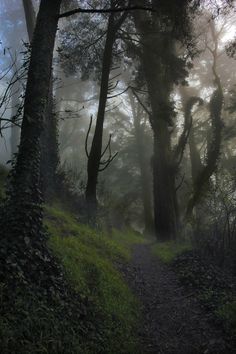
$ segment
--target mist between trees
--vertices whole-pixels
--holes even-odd
[[[236,202],[236,3],[229,0],[21,0],[0,0],[0,291],[0,346],[4,353],[135,353],[133,336],[135,317],[142,306],[133,298],[140,295],[144,316],[137,342],[145,346],[144,354],[151,343],[154,353],[230,353],[235,342]],[[201,300],[208,304],[212,315],[225,320],[224,329],[214,330],[200,304]],[[172,263],[176,274],[161,262]],[[178,328],[172,331],[172,314]],[[191,326],[203,320],[194,333]],[[199,332],[205,342],[198,346]],[[182,258],[173,261],[173,257],[183,253]],[[173,337],[173,343],[168,347],[168,340]],[[184,285],[178,286],[177,276]]]
[[[147,1],[80,1],[42,0],[39,7],[39,1],[1,1],[1,67],[0,126],[1,162],[4,166],[10,159],[12,164],[7,194],[3,210],[3,219],[8,219],[7,234],[36,237],[32,229],[42,232],[42,203],[60,196],[75,209],[83,221],[95,227],[105,226],[108,230],[130,226],[161,241],[181,239],[190,239],[201,252],[215,258],[221,265],[228,262],[232,268],[236,245],[236,177],[235,172],[236,110],[235,11],[234,1]],[[25,224],[25,211],[29,218]]]

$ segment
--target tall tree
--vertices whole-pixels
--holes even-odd
[[[90,151],[88,155],[87,174],[86,199],[88,208],[89,218],[93,219],[96,215],[97,201],[97,183],[99,171],[101,164],[101,159],[103,155],[102,151],[102,147],[103,127],[104,123],[105,113],[107,98],[109,90],[109,78],[112,62],[112,57],[113,47],[116,37],[117,32],[121,26],[127,15],[127,11],[117,17],[112,11],[109,17],[107,29],[107,33],[103,55],[102,63],[102,67],[99,102],[96,124],[95,130]],[[117,1],[111,0],[111,8],[114,9]]]
[[[153,232],[152,199],[152,191],[151,189],[152,185],[150,176],[151,168],[150,170],[151,164],[150,158],[148,159],[146,155],[145,136],[144,126],[141,122],[141,118],[144,113],[142,108],[138,102],[135,102],[135,98],[133,94],[129,90],[129,98],[133,117],[135,137],[138,155],[138,159],[140,171],[141,178],[142,192],[142,196],[144,223],[145,228],[144,229],[144,234],[151,235]]]
[[[12,179],[4,212],[7,216],[8,225],[7,233],[17,238],[22,237],[27,242],[33,234],[35,237],[35,231],[40,232],[42,224],[41,207],[40,180],[40,139],[44,126],[45,112],[47,105],[52,69],[52,61],[55,38],[60,10],[61,0],[42,0],[40,6],[37,18],[32,44],[32,48],[25,97],[24,110],[19,151],[12,174]]]
[[[114,43],[116,39],[116,35],[118,30],[121,26],[127,16],[127,12],[125,12],[117,18],[117,16],[111,11],[108,22],[106,39],[102,62],[102,69],[100,89],[100,93],[97,117],[95,130],[91,147],[88,157],[88,161],[87,170],[88,176],[86,190],[86,199],[88,208],[89,218],[93,218],[96,216],[97,200],[97,182],[99,171],[101,165],[102,151],[102,142],[103,128],[107,98],[109,90],[109,78],[112,62],[112,52]],[[114,9],[117,1],[111,0],[111,8]]]
[[[188,1],[183,1],[179,3],[166,2],[162,1],[157,4],[152,0],[153,7],[157,12],[149,14],[138,11],[134,13],[134,20],[137,31],[139,33],[141,45],[141,64],[145,77],[150,101],[151,109],[150,121],[154,134],[153,169],[154,195],[154,216],[155,228],[157,236],[160,240],[175,238],[178,232],[178,204],[177,204],[175,180],[178,157],[176,159],[176,153],[172,151],[171,136],[173,125],[174,112],[171,100],[171,94],[174,85],[184,79],[186,75],[185,62],[176,55],[175,48],[176,41],[188,35],[186,29],[190,31],[187,12],[188,8]],[[180,158],[182,153],[180,148]]]
[[[211,20],[210,27],[211,33],[213,41],[213,47],[208,47],[212,55],[212,67],[213,81],[215,88],[211,97],[209,105],[211,128],[208,132],[207,143],[207,149],[206,164],[199,166],[198,172],[196,176],[193,175],[193,193],[189,201],[187,209],[187,216],[190,216],[194,207],[200,200],[206,186],[209,182],[212,175],[216,170],[221,147],[222,133],[223,124],[222,119],[223,97],[223,91],[220,76],[218,75],[217,68],[218,48],[219,46],[217,33],[213,22]],[[194,147],[194,135],[192,134],[190,142],[190,149]],[[193,154],[193,149],[191,150]],[[196,153],[195,156],[196,159]]]
[[[47,105],[45,121],[45,127],[42,133],[41,140],[41,162],[40,167],[42,190],[45,198],[48,199],[54,196],[56,191],[57,180],[56,176],[57,170],[59,164],[59,160],[57,132],[57,121],[56,116],[53,111],[54,110],[53,89],[53,77],[51,76]],[[32,0],[23,0],[24,9],[28,35],[30,43],[32,42],[36,19],[33,5]]]

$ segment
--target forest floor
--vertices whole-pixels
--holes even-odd
[[[132,262],[129,267],[122,269],[125,277],[141,304],[142,308],[143,320],[140,325],[139,334],[142,354],[147,353],[195,354],[200,353],[225,353],[234,353],[233,348],[228,345],[221,327],[215,325],[211,320],[210,316],[200,303],[194,291],[189,291],[178,281],[177,276],[173,269],[158,259],[152,252],[152,244],[138,244],[133,247],[133,253]]]

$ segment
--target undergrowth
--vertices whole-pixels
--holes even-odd
[[[126,262],[129,258],[129,251],[122,242],[118,242],[116,234],[113,239],[84,225],[80,224],[74,216],[57,207],[46,207],[46,213],[45,224],[49,232],[48,247],[57,259],[58,265],[62,265],[60,274],[60,266],[55,273],[55,280],[52,279],[54,267],[57,267],[52,258],[44,259],[48,254],[37,254],[42,266],[44,263],[50,274],[46,283],[40,282],[47,279],[40,274],[40,267],[34,271],[35,265],[33,261],[28,273],[39,276],[30,283],[30,275],[25,285],[23,276],[18,271],[18,263],[25,262],[24,258],[16,260],[16,265],[11,263],[11,273],[4,277],[0,277],[0,344],[1,352],[5,354],[30,354],[34,353],[67,354],[91,354],[100,353],[104,354],[137,353],[136,332],[136,326],[139,320],[138,303],[114,266],[114,262]],[[53,281],[54,285],[51,289],[49,279]],[[54,287],[58,283],[58,289]],[[132,238],[131,233],[127,236]]]
[[[234,337],[236,337],[236,300],[232,301],[230,301],[223,304],[216,310],[216,315],[220,317],[224,322],[227,327],[228,330],[232,330]]]
[[[4,186],[6,179],[7,173],[8,173],[6,168],[4,166],[0,165],[0,202],[2,198],[3,200],[3,198],[5,194],[4,190]]]
[[[93,304],[94,308],[94,323],[99,334],[100,340],[93,344],[97,347],[88,348],[89,352],[94,353],[133,353],[136,349],[135,329],[138,318],[138,303],[127,286],[119,273],[114,266],[115,261],[126,262],[130,256],[129,250],[125,244],[130,244],[137,241],[141,242],[141,237],[134,235],[131,231],[127,232],[124,238],[129,241],[124,242],[117,232],[113,232],[112,238],[92,229],[86,225],[79,224],[74,216],[56,207],[47,208],[48,214],[46,224],[51,235],[49,241],[49,245],[62,262],[65,268],[69,280],[79,294]]]
[[[236,344],[236,292],[235,279],[229,274],[206,259],[201,257],[195,252],[190,251],[180,255],[176,258],[172,264],[172,268],[176,273],[180,281],[190,292],[194,292],[195,296],[197,297],[208,313],[210,318],[225,330],[225,332],[229,339],[229,343]]]
[[[192,248],[191,243],[183,242],[168,241],[166,242],[158,243],[152,246],[152,253],[156,256],[163,262],[171,266],[176,273],[181,283],[191,291],[195,291],[196,296],[200,301],[204,307],[209,313],[213,320],[223,326],[232,343],[236,341],[236,306],[234,285],[232,279],[225,274],[217,266],[198,256]]]

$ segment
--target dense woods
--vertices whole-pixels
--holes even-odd
[[[0,238],[0,348],[2,353],[200,353],[234,353],[236,346],[236,153],[236,54],[235,1],[231,0],[101,0],[0,0]]]

